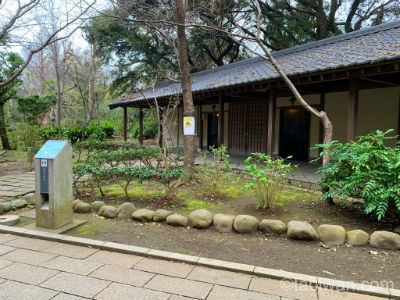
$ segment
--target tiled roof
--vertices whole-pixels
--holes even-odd
[[[273,56],[286,74],[290,76],[337,69],[351,66],[368,64],[400,58],[400,20],[341,35],[279,51],[273,52]],[[193,93],[243,84],[270,80],[279,77],[270,62],[260,57],[254,57],[248,59],[196,73],[191,74]],[[153,88],[149,88],[109,103],[110,108],[121,106],[128,103],[149,99],[160,98],[181,94],[181,87],[180,82],[161,82]]]

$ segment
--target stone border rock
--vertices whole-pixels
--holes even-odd
[[[27,237],[59,242],[104,250],[124,253],[159,259],[179,262],[203,266],[216,269],[221,269],[225,270],[281,280],[287,280],[311,285],[339,290],[348,289],[345,291],[369,295],[384,297],[392,299],[400,299],[400,290],[385,288],[345,281],[336,280],[317,276],[313,276],[297,273],[285,271],[226,261],[182,254],[158,250],[111,242],[100,241],[91,239],[69,236],[15,227],[0,225],[0,233],[12,234]]]

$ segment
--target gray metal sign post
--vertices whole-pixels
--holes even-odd
[[[72,202],[73,198],[72,187],[72,151],[71,147],[67,141],[57,141],[49,140],[44,145],[35,155],[35,168],[36,218],[36,226],[49,229],[55,229],[72,222],[73,214]]]

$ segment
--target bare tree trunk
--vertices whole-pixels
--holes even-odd
[[[55,69],[56,75],[57,94],[56,101],[56,125],[58,128],[58,138],[60,141],[62,137],[61,128],[61,108],[62,102],[61,87],[61,83],[60,72],[58,62],[58,55],[56,55]]]
[[[94,96],[95,77],[96,75],[96,65],[94,53],[94,47],[95,46],[91,45],[91,53],[90,51],[91,59],[91,70],[89,78],[89,85],[88,90],[89,88],[88,95],[88,124],[90,123],[93,118],[94,114],[94,103],[95,105]]]
[[[187,50],[187,43],[185,31],[186,5],[186,0],[176,0],[176,7],[178,23],[177,30],[177,37],[178,59],[181,77],[181,82],[184,108],[183,113],[183,117],[195,117],[195,113],[192,92]],[[192,177],[194,173],[195,151],[195,135],[184,135],[184,147],[185,155],[183,168],[188,175]]]
[[[4,105],[2,102],[0,105],[0,134],[2,142],[3,149],[7,150],[11,150],[11,148],[7,134],[6,128],[5,125],[5,118],[4,109]]]

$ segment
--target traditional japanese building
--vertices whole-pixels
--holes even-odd
[[[290,78],[308,103],[320,110],[325,110],[332,122],[334,139],[344,142],[377,129],[383,130],[394,129],[394,134],[399,134],[400,124],[400,21],[393,22],[274,52],[273,55],[283,70]],[[250,153],[254,152],[277,153],[283,157],[292,155],[295,160],[307,161],[318,155],[317,150],[309,150],[312,145],[322,142],[323,128],[318,118],[305,111],[294,98],[269,61],[255,57],[238,62],[192,74],[192,88],[196,112],[196,144],[202,148],[222,144],[226,146],[231,153]],[[153,87],[117,100],[109,104],[110,109],[124,107],[125,124],[128,107],[147,109],[156,99],[160,106],[177,97],[181,98],[181,85],[176,82],[161,82]],[[168,144],[183,144],[182,111],[181,106],[165,137]],[[140,122],[144,121],[141,113]]]

